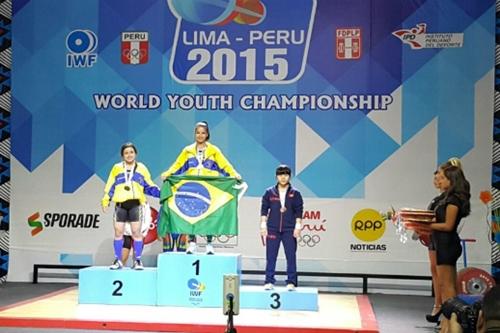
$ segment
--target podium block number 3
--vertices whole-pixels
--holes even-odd
[[[280,294],[278,293],[273,293],[270,295],[273,300],[273,303],[270,304],[270,307],[273,309],[279,309],[281,306],[280,298]]]
[[[112,296],[123,296],[122,291],[121,293],[121,289],[123,286],[123,282],[120,280],[116,280],[113,282],[113,286],[116,286],[112,294]]]

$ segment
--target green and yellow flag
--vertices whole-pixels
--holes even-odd
[[[239,182],[233,178],[223,177],[197,176],[170,176],[164,183],[161,190],[160,201],[162,206],[158,228],[158,234],[162,237],[167,233],[176,233],[200,235],[238,235],[238,218],[237,213],[239,189],[237,185]]]

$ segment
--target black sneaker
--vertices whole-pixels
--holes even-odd
[[[144,268],[144,267],[140,259],[136,259],[138,260],[135,260],[132,268],[135,270],[143,270]]]
[[[120,260],[116,258],[113,263],[109,268],[112,270],[116,270],[121,269],[123,268],[123,264]]]

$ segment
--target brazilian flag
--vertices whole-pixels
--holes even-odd
[[[161,210],[158,233],[162,238],[166,233],[175,233],[201,235],[238,235],[238,218],[237,213],[239,189],[237,187],[238,182],[235,178],[206,176],[189,176],[171,176],[167,178],[162,187],[160,196]]]

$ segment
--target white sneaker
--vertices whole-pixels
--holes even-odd
[[[112,270],[116,270],[121,269],[123,268],[123,264],[119,259],[115,259],[113,263],[109,268]]]
[[[296,288],[294,284],[292,283],[288,283],[286,287],[288,291],[295,291]]]
[[[132,268],[135,270],[143,270],[144,268],[144,267],[141,260],[139,259],[135,260],[134,259],[134,263]]]
[[[213,247],[212,244],[207,244],[206,247],[206,254],[209,255],[213,255],[215,252]]]
[[[267,283],[264,285],[264,289],[267,290],[273,290],[274,288],[273,284],[271,283]]]
[[[197,246],[195,242],[190,242],[188,247],[186,251],[186,254],[193,254],[196,250]]]

